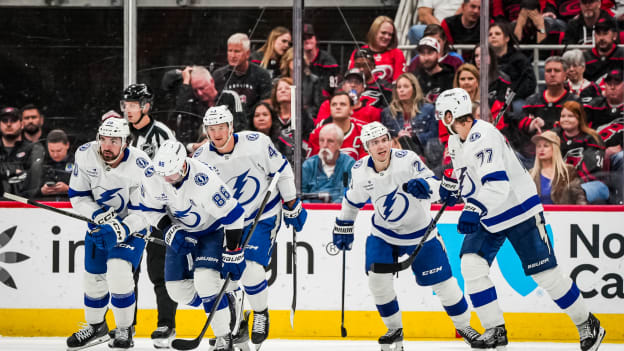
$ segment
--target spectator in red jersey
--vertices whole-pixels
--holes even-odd
[[[331,123],[336,124],[344,132],[344,139],[340,151],[346,154],[357,160],[367,155],[359,136],[364,123],[350,117],[352,112],[352,101],[348,94],[343,91],[338,91],[330,100],[331,116],[322,121],[320,125],[311,133],[309,139],[310,153],[307,157],[317,155],[320,149],[319,142],[319,134],[324,125]]]
[[[573,101],[567,101],[563,105],[559,122],[559,127],[552,129],[562,139],[561,151],[564,161],[569,164],[573,165],[583,182],[582,186],[585,191],[587,199],[589,203],[605,202],[609,199],[609,188],[600,180],[606,175],[603,173],[604,159],[604,147],[601,139],[595,130],[588,127],[584,110],[580,103]]]
[[[432,24],[427,26],[424,32],[424,37],[432,37],[439,41],[441,51],[439,61],[441,64],[445,64],[451,66],[455,70],[464,63],[463,57],[457,53],[450,50],[450,46],[446,38],[446,34],[440,25]],[[420,67],[420,62],[416,51],[416,54],[409,64],[407,71],[410,72],[418,71]]]
[[[418,58],[420,62],[419,70],[411,72],[418,77],[419,83],[428,102],[433,103],[441,92],[452,87],[452,81],[454,74],[453,68],[445,64],[441,64],[439,60],[441,48],[439,43],[435,38],[429,37],[425,37],[420,40],[417,50],[419,54]]]
[[[464,0],[461,14],[456,15],[446,18],[442,21],[441,25],[445,32],[448,40],[450,44],[475,44],[479,43],[480,35],[480,18],[481,0]],[[467,55],[463,55],[466,62],[470,59]]]
[[[562,55],[562,59],[566,62],[568,67],[566,73],[567,79],[565,84],[565,88],[572,93],[580,97],[583,103],[589,103],[594,98],[601,96],[600,88],[593,82],[583,77],[586,68],[584,55],[582,51],[577,49],[567,51]]]
[[[495,22],[489,29],[489,36],[488,40],[498,60],[499,69],[509,75],[511,81],[511,89],[517,93],[516,98],[519,102],[535,92],[537,81],[530,62],[526,56],[515,48],[516,41],[509,24],[501,22]]]
[[[580,15],[569,21],[564,37],[563,42],[565,44],[593,44],[594,27],[600,19],[612,18],[610,14],[606,11],[601,9],[601,0],[580,0]]]
[[[374,53],[369,49],[358,49],[353,57],[354,63],[354,67],[360,70],[364,75],[366,81],[364,91],[360,97],[361,101],[365,99],[370,100],[364,104],[369,105],[379,108],[385,108],[391,99],[392,93],[392,87],[390,82],[375,75],[375,63],[376,61]]]
[[[594,27],[595,46],[592,49],[585,52],[586,69],[584,75],[588,80],[593,81],[604,91],[604,84],[603,80],[607,73],[614,69],[621,69],[624,65],[624,49],[617,46],[616,41],[617,37],[616,24],[614,19],[610,17],[605,17],[598,20]]]
[[[311,72],[321,79],[322,95],[324,98],[328,98],[338,86],[338,75],[339,67],[335,58],[329,53],[318,48],[317,41],[313,27],[311,24],[305,23],[303,29],[303,50],[305,59],[309,66]]]
[[[322,93],[321,82],[318,76],[314,75],[310,70],[305,58],[303,64],[304,64],[302,78],[302,89],[303,109],[307,112],[308,116],[316,116],[321,103]],[[281,77],[288,77],[294,80],[293,74],[294,66],[293,62],[294,60],[294,53],[293,48],[289,48],[282,57],[280,65]]]
[[[380,79],[384,79],[391,83],[401,74],[405,71],[406,61],[402,51],[397,48],[398,44],[396,29],[393,20],[386,16],[379,16],[372,23],[367,36],[367,44],[362,47],[362,49],[370,49],[373,55],[375,62],[375,67],[372,73]],[[360,50],[356,49],[351,55],[349,62],[349,69],[355,67],[355,54]]]
[[[280,74],[280,62],[281,58],[291,45],[291,33],[286,27],[278,26],[271,31],[264,45],[259,49],[251,54],[250,58],[252,62],[268,70],[272,78],[278,77]]]
[[[453,80],[453,87],[456,88],[458,87],[464,89],[469,95],[472,101],[480,101],[480,95],[479,82],[480,76],[479,71],[477,67],[469,63],[460,66],[456,71]]]
[[[428,146],[429,142],[434,142],[440,145],[437,139],[438,133],[438,122],[435,117],[435,108],[433,104],[426,102],[421,88],[416,77],[410,73],[403,73],[397,80],[393,90],[393,97],[389,107],[385,108],[382,112],[381,123],[385,125],[393,138],[398,137],[407,137],[412,139],[416,145],[420,145],[421,149],[418,154],[424,154],[428,161],[432,161],[427,154]]]
[[[345,80],[340,84],[340,89],[348,93],[353,102],[352,113],[351,117],[365,123],[369,123],[375,121],[381,121],[381,109],[373,106],[370,104],[371,100],[366,96],[361,95],[365,92],[365,87],[364,82],[365,78],[363,73],[358,68],[352,68],[345,76]],[[330,116],[330,105],[329,100],[324,101],[314,122],[315,126],[319,126],[322,121]]]

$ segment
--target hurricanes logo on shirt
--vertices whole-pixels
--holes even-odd
[[[398,186],[395,190],[386,195],[380,197],[376,200],[375,204],[375,208],[379,210],[376,211],[381,215],[382,219],[388,222],[397,222],[404,216],[407,211],[408,207],[408,200],[405,194],[398,192]]]
[[[200,218],[199,214],[195,212],[191,212],[192,205],[190,205],[186,210],[176,211],[174,211],[173,216],[178,219],[181,223],[190,228],[193,228],[200,224]],[[195,216],[194,222],[191,216]],[[193,224],[188,224],[191,223]]]
[[[234,190],[234,198],[237,199],[240,205],[243,206],[253,201],[256,197],[259,191],[260,186],[260,182],[256,177],[250,176],[248,174],[250,170],[249,169],[238,176],[233,177],[229,179],[226,183]]]
[[[120,213],[124,210],[125,206],[125,201],[123,197],[119,192],[123,188],[116,188],[108,190],[104,189],[103,190],[99,197],[96,201],[100,206],[104,206],[111,207],[115,208],[116,213]],[[100,191],[103,189],[99,188],[99,187],[93,190]]]

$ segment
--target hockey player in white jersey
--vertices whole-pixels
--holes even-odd
[[[248,296],[248,300],[254,312],[254,319],[252,329],[252,344],[260,345],[267,337],[269,330],[268,299],[268,287],[265,268],[269,264],[276,235],[279,230],[281,222],[281,212],[283,212],[286,225],[293,225],[296,231],[301,231],[308,213],[303,208],[300,200],[296,198],[296,191],[292,169],[286,158],[277,151],[269,138],[262,133],[245,131],[233,134],[233,116],[226,106],[211,107],[206,113],[203,122],[209,141],[195,152],[193,158],[210,165],[217,173],[234,191],[233,195],[245,210],[245,227],[244,236],[248,234],[273,175],[281,172],[277,185],[279,193],[269,199],[253,235],[245,252],[246,268],[241,280],[242,285]],[[241,328],[241,333],[249,333],[245,328]],[[281,199],[284,203],[283,208],[279,205]]]
[[[333,232],[333,242],[339,250],[350,250],[354,239],[353,225],[359,211],[369,199],[374,206],[371,233],[366,239],[366,269],[368,276],[369,287],[381,318],[388,329],[387,333],[378,339],[381,349],[389,351],[392,344],[395,350],[402,350],[403,333],[401,315],[391,273],[383,274],[370,271],[372,263],[392,263],[396,258],[413,252],[432,221],[429,210],[431,202],[437,200],[440,182],[414,152],[390,148],[392,141],[387,129],[380,122],[373,122],[363,126],[360,138],[369,155],[356,162],[352,169],[352,179],[344,198]],[[419,285],[432,287],[457,330],[468,343],[481,335],[470,326],[470,311],[462,292],[452,274],[442,239],[436,231],[426,242],[412,264],[411,268]]]
[[[146,223],[139,211],[139,188],[142,174],[150,165],[150,158],[142,151],[127,145],[127,139],[130,133],[127,121],[123,119],[111,118],[103,122],[99,128],[96,141],[82,145],[75,154],[75,166],[70,181],[69,195],[73,208],[79,213],[92,219],[98,225],[89,225],[91,232],[85,236],[85,249],[84,298],[86,325],[67,339],[68,350],[77,350],[109,340],[108,329],[105,318],[109,303],[111,304],[117,328],[111,346],[118,349],[127,349],[133,346],[131,327],[134,317],[135,299],[133,273],[139,263],[145,244],[145,240],[129,234],[141,232],[145,234]]]
[[[581,351],[597,350],[606,334],[598,320],[587,308],[575,283],[559,269],[551,243],[546,231],[542,205],[538,196],[535,185],[526,169],[519,162],[510,146],[501,133],[490,123],[473,119],[470,96],[461,87],[444,91],[436,100],[436,117],[443,122],[451,135],[448,142],[448,148],[454,170],[455,177],[459,179],[459,190],[466,203],[458,221],[458,231],[465,236],[461,250],[461,269],[472,304],[486,330],[473,344],[473,348],[494,348],[503,349],[508,342],[503,313],[499,305],[495,288],[489,276],[489,268],[502,244],[508,239],[521,260],[525,274],[532,277],[540,287],[547,291],[556,304],[567,313],[579,330]],[[456,196],[452,191],[441,191],[441,197]]]
[[[141,191],[141,208],[149,223],[157,223],[157,227],[165,232],[165,241],[168,245],[165,262],[165,278],[167,290],[172,299],[180,304],[185,304],[197,307],[201,304],[207,313],[212,309],[217,295],[223,283],[222,277],[230,273],[233,281],[239,280],[245,268],[245,263],[241,243],[244,215],[244,210],[233,197],[230,189],[209,166],[187,156],[185,147],[178,141],[168,140],[162,144],[153,161],[154,166],[145,170]],[[230,315],[227,298],[223,298],[218,305],[211,327],[217,337],[216,350],[233,350],[232,345],[230,323]]]

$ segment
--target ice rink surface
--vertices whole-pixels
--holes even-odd
[[[309,350],[320,351],[371,351],[380,350],[375,340],[297,340],[269,339],[262,345],[262,351],[283,351],[288,350],[305,351]],[[0,350],[17,351],[65,350],[65,338],[26,338],[0,337]],[[470,350],[466,344],[461,341],[404,341],[405,351],[426,350],[436,351],[459,350]],[[507,347],[507,351],[536,351],[579,350],[579,343],[547,343],[525,342],[513,342]],[[140,351],[155,350],[152,345],[151,340],[144,338],[135,338],[135,347],[131,350]],[[624,350],[624,344],[602,344],[599,351],[609,351]],[[87,350],[111,350],[105,343],[86,349]],[[205,339],[197,350],[208,350],[208,343]]]

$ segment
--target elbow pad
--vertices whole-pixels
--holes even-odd
[[[226,246],[228,251],[232,251],[237,249],[240,246],[243,233],[243,229],[226,229],[225,232]]]

